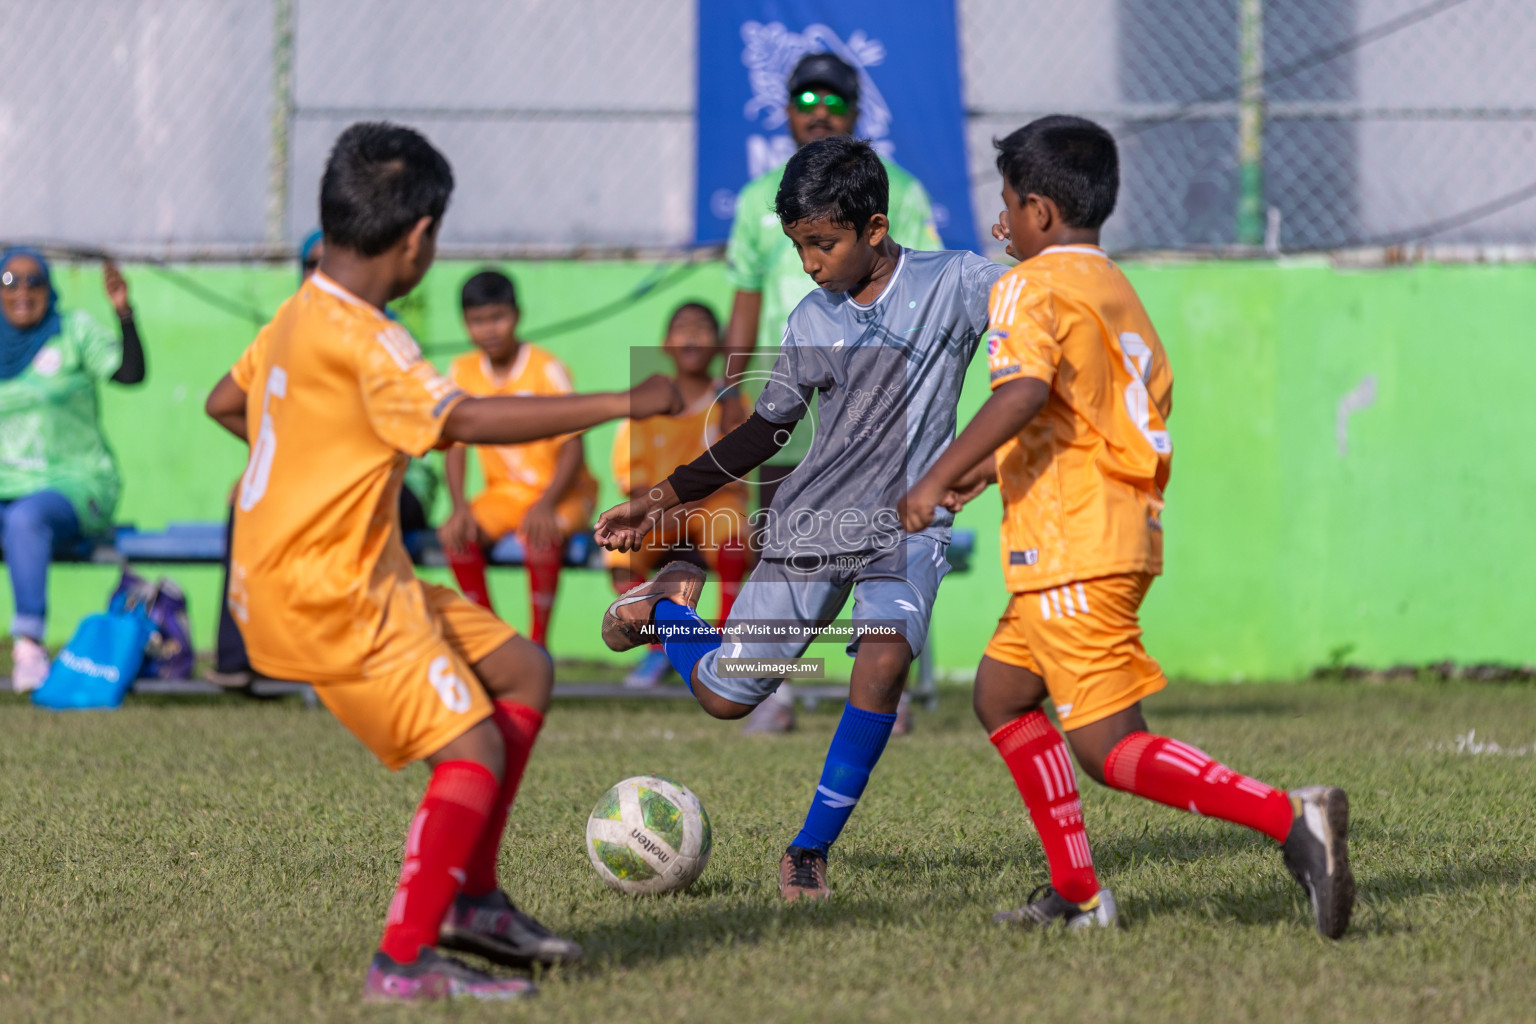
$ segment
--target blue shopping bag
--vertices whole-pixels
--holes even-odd
[[[54,661],[46,681],[32,695],[33,704],[55,710],[115,708],[119,706],[138,675],[154,625],[140,606],[128,612],[93,614],[82,621],[71,639]]]

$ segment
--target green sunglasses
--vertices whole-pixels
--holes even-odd
[[[845,98],[835,93],[819,93],[814,90],[806,90],[793,97],[792,102],[795,108],[802,113],[809,113],[818,106],[823,106],[830,115],[841,116],[848,113],[850,105]]]

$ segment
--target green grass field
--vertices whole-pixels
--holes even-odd
[[[510,892],[543,920],[585,943],[589,963],[544,977],[540,998],[514,1006],[364,1007],[358,997],[424,772],[387,773],[323,711],[230,699],[134,700],[118,713],[49,715],[9,697],[0,702],[0,1019],[61,1021],[750,1020],[965,1021],[976,1020],[1365,1021],[1530,1020],[1536,1013],[1536,692],[1529,686],[1403,683],[1175,686],[1150,706],[1151,724],[1277,785],[1336,782],[1353,798],[1353,857],[1362,898],[1349,936],[1333,945],[1311,933],[1302,899],[1267,839],[1088,785],[1084,798],[1102,879],[1119,897],[1123,927],[1114,933],[1031,935],[992,927],[989,913],[1018,903],[1047,872],[1032,829],[1005,770],[958,692],[890,748],[830,865],[835,898],[826,905],[785,907],[777,901],[774,863],[799,823],[838,710],[827,706],[787,740],[745,740],[684,702],[557,703],[526,778],[501,864]],[[706,803],[716,828],[713,861],[696,887],[682,896],[636,900],[603,889],[583,854],[583,823],[598,795],[621,776],[656,771],[688,783]]]

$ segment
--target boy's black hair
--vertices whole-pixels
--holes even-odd
[[[515,312],[519,309],[514,284],[510,277],[498,270],[486,269],[475,274],[464,283],[461,290],[461,309],[466,311],[472,308],[501,304],[509,305]]]
[[[1068,227],[1098,228],[1108,219],[1115,206],[1120,179],[1116,143],[1108,131],[1093,121],[1074,116],[1052,115],[1033,121],[1002,139],[994,139],[997,169],[1022,200],[1031,192],[1054,201]]]
[[[688,301],[677,307],[673,312],[668,322],[668,331],[670,331],[680,317],[687,312],[699,312],[709,320],[718,339],[720,331],[720,323],[717,315],[713,309],[701,301]]]
[[[874,214],[887,214],[889,187],[887,172],[870,143],[845,136],[835,136],[811,142],[800,148],[788,162],[775,199],[775,211],[782,223],[826,219],[861,234]]]
[[[326,242],[375,257],[390,248],[423,217],[441,220],[454,185],[450,163],[421,134],[409,128],[385,122],[359,122],[345,129],[332,147],[321,183],[320,220]]]

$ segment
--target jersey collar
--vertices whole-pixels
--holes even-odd
[[[317,288],[343,301],[369,311],[381,319],[386,319],[383,313],[374,306],[344,288],[317,269],[311,276],[310,280]]]
[[[1107,257],[1107,253],[1101,247],[1089,244],[1075,244],[1071,245],[1058,245],[1048,246],[1036,255],[1043,255],[1055,253],[1077,253],[1102,256]]]
[[[714,405],[719,399],[720,392],[725,388],[725,382],[719,378],[712,380],[712,390],[706,391],[690,405],[677,414],[679,418],[693,416],[706,411]]]
[[[494,386],[499,388],[511,381],[518,379],[525,370],[531,355],[529,344],[525,342],[520,342],[519,352],[512,365],[504,375],[498,375],[489,360],[482,351],[480,355],[480,364],[483,375]]]
[[[909,250],[905,247],[901,247],[896,268],[886,286],[878,296],[868,304],[857,303],[849,293],[847,300],[851,306],[857,310],[866,312],[878,306],[894,288],[905,265]]]

